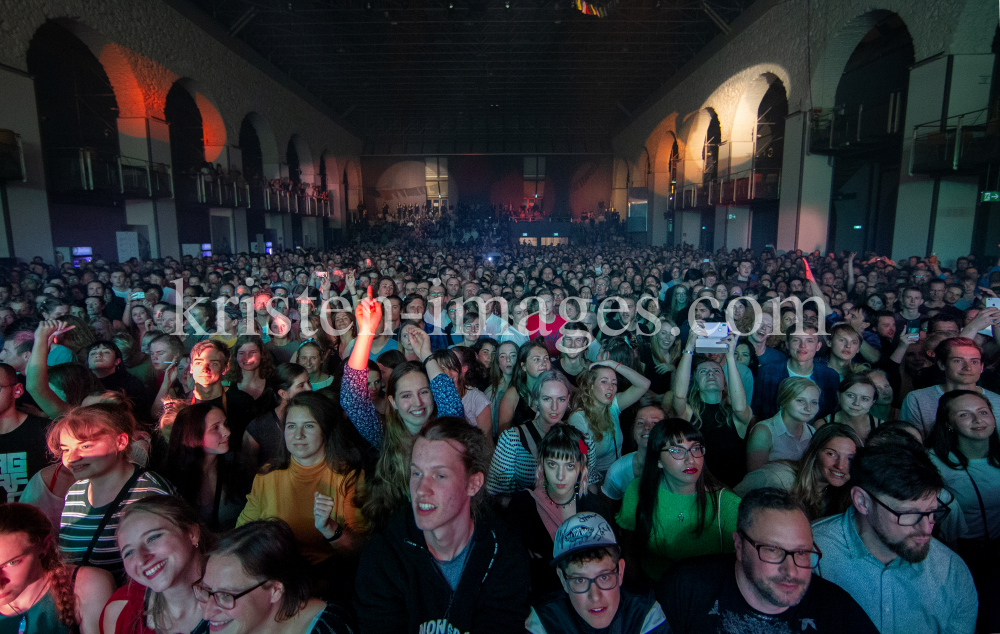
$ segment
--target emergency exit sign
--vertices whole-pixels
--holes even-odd
[[[1000,191],[984,191],[981,195],[981,202],[996,202],[1000,201]]]

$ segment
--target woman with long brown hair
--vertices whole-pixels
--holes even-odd
[[[4,581],[0,589],[0,632],[63,634],[78,632],[85,634],[98,634],[101,609],[114,590],[114,580],[109,572],[95,568],[70,566],[63,562],[52,534],[52,526],[42,511],[28,504],[11,503],[0,505],[0,573]]]

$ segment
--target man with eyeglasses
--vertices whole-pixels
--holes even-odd
[[[882,634],[910,634],[929,632],[971,633],[975,630],[978,606],[977,593],[967,566],[958,555],[932,537],[933,527],[947,516],[949,509],[939,498],[944,482],[925,451],[915,444],[885,442],[859,449],[851,468],[850,492],[852,505],[845,513],[821,520],[814,525],[814,540],[825,556],[816,573],[847,590],[864,609]]]
[[[736,531],[731,535],[735,545],[735,561],[733,555],[714,555],[689,559],[675,564],[655,589],[655,595],[667,613],[672,633],[731,632],[762,634],[797,632],[844,632],[874,634],[877,630],[862,608],[847,592],[812,572],[824,554],[815,546],[808,518],[802,505],[786,490],[762,487],[751,492],[740,503]]]
[[[561,634],[601,632],[614,632],[618,634],[667,634],[671,631],[663,611],[651,592],[641,596],[621,589],[625,566],[614,533],[606,520],[596,513],[577,513],[564,521],[556,531],[553,549],[553,563],[565,594],[554,593],[542,599],[541,603],[533,607],[524,627],[532,634]]]

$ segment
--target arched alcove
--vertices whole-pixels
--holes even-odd
[[[308,145],[298,134],[293,134],[289,141],[286,150],[286,162],[289,167],[289,177],[292,182],[298,182],[311,183],[315,182],[316,176],[316,166]],[[293,160],[294,162],[294,172],[293,169]]]
[[[915,61],[913,41],[905,23],[896,13],[874,11],[851,21],[850,27],[835,38],[843,49],[849,45],[848,36],[857,38],[846,59],[842,49],[835,49],[835,58],[845,60],[833,95],[824,141],[834,159],[829,243],[833,250],[888,253],[892,250],[898,192],[903,156],[904,119],[911,67]],[[869,24],[869,28],[858,37],[857,30]]]
[[[35,226],[51,228],[52,244],[57,247],[91,247],[94,256],[112,258],[117,255],[115,232],[127,230],[123,208],[121,172],[119,162],[120,148],[118,126],[119,106],[115,91],[103,65],[88,46],[62,24],[50,21],[39,27],[29,45],[27,53],[27,68],[33,77],[49,206],[49,221]]]

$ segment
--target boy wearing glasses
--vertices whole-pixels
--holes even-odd
[[[662,610],[652,594],[637,595],[621,589],[625,565],[611,527],[600,515],[593,513],[578,513],[565,520],[557,529],[554,540],[552,565],[556,567],[564,592],[554,593],[542,599],[541,603],[533,607],[524,627],[532,634],[579,634],[608,631],[618,634],[669,634],[670,628]]]
[[[813,537],[825,556],[816,573],[847,590],[864,609],[882,634],[926,632],[974,632],[979,601],[971,574],[962,559],[931,535],[935,525],[946,517],[949,510],[938,497],[943,487],[942,478],[925,451],[918,446],[894,442],[885,442],[859,450],[851,467],[851,507],[845,513],[816,522]]]
[[[673,633],[752,632],[762,634],[788,632],[843,632],[874,634],[878,631],[863,610],[843,588],[812,574],[824,554],[814,544],[809,521],[801,504],[787,491],[775,488],[761,488],[750,492],[740,503],[736,530],[733,534],[736,555],[715,555],[690,559],[675,564],[656,588],[656,596],[664,607]]]

